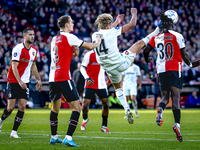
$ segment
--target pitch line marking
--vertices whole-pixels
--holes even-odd
[[[146,135],[150,134],[161,135],[159,134],[164,135],[162,134],[170,135],[174,135],[173,131],[172,133],[156,133],[142,132],[111,132],[111,134],[145,134],[143,135],[148,134]],[[102,134],[102,132],[98,131],[100,132],[91,131],[87,132],[86,130],[85,132],[79,131],[75,131],[75,133],[85,133],[85,134],[89,133]],[[50,131],[34,131],[20,130],[20,132],[34,132],[32,133],[36,132],[34,133],[41,132],[49,132],[50,134]],[[200,133],[186,133],[182,132],[182,134],[187,135],[200,135]],[[66,131],[58,131],[58,133],[66,133]],[[11,130],[2,130],[8,132],[10,131],[11,133]]]
[[[175,139],[160,139],[146,138],[127,138],[113,137],[105,137],[91,136],[72,136],[75,137],[84,138],[88,138],[92,139],[90,138],[99,139],[114,139],[118,140],[116,139],[125,140],[143,140],[156,141],[154,140],[160,141],[164,141],[162,140],[169,141],[175,141]],[[23,133],[19,133],[17,134],[24,135],[30,135],[45,136],[52,136],[49,134],[37,134]],[[183,140],[186,141],[195,142],[199,142],[200,140]],[[5,133],[11,133],[9,132],[0,132],[3,133],[7,134]],[[57,135],[61,137],[64,136],[66,135],[64,135]]]

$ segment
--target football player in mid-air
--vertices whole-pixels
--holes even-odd
[[[96,54],[97,60],[97,61],[107,73],[115,89],[117,98],[119,99],[126,112],[127,116],[127,119],[130,124],[133,124],[134,121],[131,110],[127,104],[125,96],[121,86],[122,72],[123,72],[128,69],[131,64],[136,56],[143,47],[148,44],[149,40],[155,35],[159,34],[159,30],[158,28],[153,32],[143,39],[137,42],[122,54],[119,51],[117,44],[117,37],[123,33],[131,29],[136,25],[137,19],[137,9],[133,8],[131,8],[131,12],[132,16],[130,22],[122,27],[118,27],[112,28],[113,17],[109,14],[102,14],[98,16],[96,21],[94,22],[99,25],[98,26],[99,31],[94,33],[92,37],[93,42],[96,41],[96,36],[99,34],[103,35],[101,43],[98,47],[94,49]]]
[[[169,101],[170,95],[172,99],[172,108],[174,116],[175,123],[173,127],[173,131],[176,133],[176,137],[179,142],[183,142],[182,136],[180,130],[180,120],[181,116],[180,109],[180,95],[182,87],[183,78],[182,71],[182,58],[186,64],[192,68],[196,67],[200,65],[200,60],[199,60],[195,62],[191,63],[185,51],[185,44],[183,36],[181,34],[169,29],[174,26],[173,25],[173,21],[169,16],[162,13],[161,15],[160,13],[161,23],[159,26],[160,30],[160,34],[157,35],[152,37],[149,42],[143,53],[145,58],[145,62],[149,62],[153,59],[148,59],[149,53],[150,51],[155,48],[156,49],[158,54],[157,59],[156,65],[158,77],[158,83],[161,93],[162,98],[159,104],[159,106],[157,110],[157,114],[156,121],[158,126],[161,126],[163,122],[163,112],[165,108]]]

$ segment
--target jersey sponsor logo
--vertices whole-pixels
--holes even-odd
[[[116,30],[119,30],[120,27],[115,27]]]
[[[13,55],[15,58],[17,55],[16,51]]]
[[[97,63],[93,62],[92,65],[100,65]]]
[[[28,62],[33,62],[33,60],[27,60],[23,58],[22,57],[21,61]]]
[[[109,58],[106,56],[104,57],[99,57],[100,60],[104,60]]]

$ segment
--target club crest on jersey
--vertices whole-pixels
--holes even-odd
[[[13,55],[15,58],[17,55],[16,51]]]
[[[34,57],[35,53],[35,52],[32,53]]]
[[[127,51],[124,52],[126,53],[124,54],[129,55],[129,52]]]
[[[11,92],[10,94],[9,92],[8,97],[11,98],[12,96]]]

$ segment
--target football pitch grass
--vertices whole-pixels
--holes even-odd
[[[163,116],[163,125],[159,127],[156,123],[156,110],[139,110],[139,119],[134,116],[135,122],[129,125],[127,121],[124,117],[124,110],[120,109],[110,109],[108,121],[108,128],[111,133],[103,133],[100,131],[102,120],[101,113],[101,109],[90,109],[89,114],[89,121],[85,132],[81,132],[80,128],[82,121],[82,115],[80,116],[79,123],[73,137],[73,139],[80,148],[71,147],[60,144],[50,145],[49,143],[51,135],[49,119],[50,109],[26,109],[25,115],[21,125],[18,130],[18,134],[22,139],[16,139],[10,138],[10,133],[12,129],[15,115],[16,115],[17,109],[15,109],[11,115],[4,123],[0,137],[0,150],[25,150],[29,149],[36,150],[61,150],[68,149],[99,150],[97,149],[106,150],[132,150],[136,149],[147,150],[152,149],[154,150],[159,149],[172,150],[178,149],[182,150],[185,149],[189,150],[200,149],[200,109],[181,109],[181,131],[183,138],[183,142],[178,142],[172,128],[174,124],[173,114],[171,109],[165,109]],[[65,137],[71,112],[71,110],[61,109],[58,118],[58,134],[61,139]],[[4,110],[0,109],[0,116]]]

